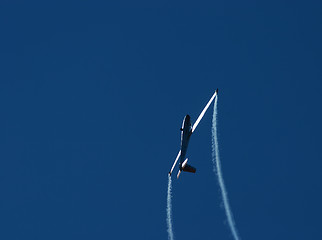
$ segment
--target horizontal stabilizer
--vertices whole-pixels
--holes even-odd
[[[195,173],[196,172],[196,168],[189,165],[190,164],[185,164],[184,168],[182,169],[184,172],[188,172]]]
[[[181,170],[179,170],[177,175],[177,179],[178,179],[181,173]]]

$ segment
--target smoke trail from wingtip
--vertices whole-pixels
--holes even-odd
[[[174,237],[172,223],[172,206],[171,202],[172,194],[171,196],[172,184],[171,177],[172,176],[168,175],[168,181],[167,198],[167,223],[168,239],[170,240],[174,240]]]
[[[240,240],[234,221],[233,215],[229,204],[228,197],[223,178],[221,168],[221,164],[219,154],[218,140],[217,133],[217,104],[218,96],[216,96],[214,107],[212,126],[212,154],[213,170],[215,174],[217,174],[219,184],[222,196],[225,211],[229,226],[230,229],[233,236],[235,240]]]

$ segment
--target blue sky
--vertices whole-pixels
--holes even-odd
[[[320,220],[322,213],[321,97],[322,5],[320,1],[242,1],[137,1],[133,2],[121,1],[116,3],[67,1],[52,3],[37,2],[1,1],[0,6],[0,110],[0,211],[1,239],[167,239],[166,224],[166,198],[167,174],[180,147],[180,127],[184,116],[189,113],[194,121],[215,90],[219,88],[218,109],[218,130],[222,169],[237,228],[242,239],[321,239]],[[191,164],[197,168],[197,174],[183,174],[179,181],[173,180],[173,226],[176,239],[232,239],[225,217],[217,180],[212,171],[211,154],[211,107],[206,114],[191,140],[187,155]]]

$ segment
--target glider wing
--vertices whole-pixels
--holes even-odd
[[[217,89],[207,104],[197,119],[192,128],[192,134],[196,128],[203,117],[205,113],[214,99],[217,95],[218,93],[218,89]]]

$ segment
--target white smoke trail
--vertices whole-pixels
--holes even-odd
[[[212,126],[212,154],[213,170],[215,174],[217,174],[219,184],[222,196],[225,211],[229,226],[233,236],[235,240],[239,240],[240,238],[237,232],[234,221],[232,211],[231,211],[228,199],[227,193],[224,182],[221,169],[221,164],[219,155],[219,151],[217,133],[217,105],[218,95],[215,100],[214,107]]]
[[[168,230],[167,228],[168,234],[168,239],[170,240],[174,240],[174,237],[172,225],[172,207],[171,200],[172,196],[171,194],[172,186],[172,182],[171,177],[172,176],[168,175],[168,181],[167,198],[167,224]]]

